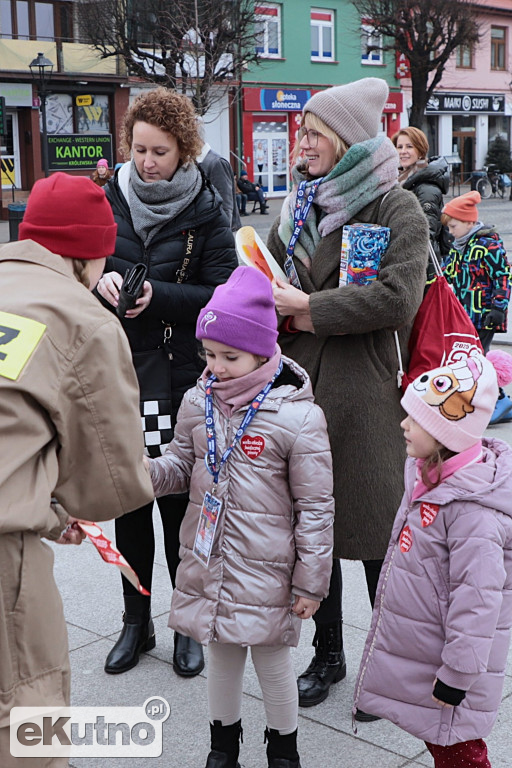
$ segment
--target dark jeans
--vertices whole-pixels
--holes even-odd
[[[322,601],[318,610],[313,617],[316,624],[331,624],[342,619],[342,575],[340,562],[338,559],[334,559],[328,596]],[[374,606],[377,587],[383,560],[368,560],[363,562],[366,578],[369,597],[372,608]]]
[[[248,197],[246,194],[242,193],[236,193],[236,200],[238,209],[240,214],[245,214],[246,212],[246,206]]]
[[[260,187],[260,189],[249,192],[247,196],[250,201],[259,201],[261,210],[266,206],[266,202],[263,190]]]
[[[153,502],[115,520],[116,542],[117,547],[137,574],[142,585],[151,593],[155,545],[154,531],[152,514]],[[160,512],[163,528],[165,554],[173,589],[175,585],[176,572],[179,562],[179,531],[188,503],[188,494],[164,496],[156,500]],[[122,577],[124,596],[130,596],[140,594],[130,582]]]

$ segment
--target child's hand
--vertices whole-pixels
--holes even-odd
[[[293,612],[302,619],[307,619],[313,616],[319,608],[320,602],[303,597],[299,596],[296,596],[294,604],[292,608]]]
[[[433,695],[432,696],[432,700],[438,704],[442,707],[449,708],[453,708],[454,705],[448,703],[437,698]],[[434,689],[438,680],[439,679],[435,678],[433,686],[433,690]]]
[[[65,545],[68,544],[80,545],[86,535],[78,526],[78,522],[75,518],[69,517],[67,526],[56,543]]]

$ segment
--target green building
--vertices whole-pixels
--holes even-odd
[[[402,102],[394,54],[371,49],[376,43],[374,29],[360,18],[350,0],[327,0],[325,5],[313,3],[309,0],[281,0],[281,2],[256,2],[255,7],[260,64],[247,69],[243,75],[241,107],[239,117],[243,163],[251,179],[259,183],[273,197],[286,195],[289,183],[289,158],[300,122],[302,108],[312,94],[324,88],[371,76],[384,78],[390,86],[390,97],[384,111],[382,131],[391,136],[399,127]]]

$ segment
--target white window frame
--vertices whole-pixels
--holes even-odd
[[[311,61],[326,61],[331,62],[335,61],[334,40],[334,19],[335,15],[333,10],[321,8],[311,7],[310,22],[311,29],[315,26],[318,30],[318,44],[319,48],[317,56],[311,50]],[[330,45],[331,50],[329,55],[325,55],[323,48],[323,32],[325,28],[330,29],[331,44]],[[313,18],[314,14],[330,17],[328,18]]]
[[[384,64],[383,57],[383,52],[381,49],[368,52],[369,44],[373,41],[380,48],[382,45],[382,35],[376,31],[371,21],[363,20],[361,24],[361,64],[366,65],[375,65],[379,66]],[[363,46],[366,48],[367,53],[364,53]]]
[[[276,3],[258,2],[255,7],[255,23],[263,26],[263,39],[260,45],[256,45],[256,52],[263,58],[282,58],[281,49],[282,49],[281,30],[281,5]],[[277,24],[277,41],[278,47],[276,51],[270,50],[269,45],[270,38],[269,29],[270,24]]]

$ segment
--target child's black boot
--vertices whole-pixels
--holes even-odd
[[[208,756],[207,761],[206,768],[240,768],[238,760],[240,741],[243,741],[243,731],[241,725],[241,720],[231,725],[223,726],[219,720],[215,720],[210,726],[211,738],[211,750]]]
[[[267,742],[267,752],[268,768],[301,768],[299,755],[297,749],[297,728],[292,734],[281,735],[278,730],[271,729],[265,728],[265,736],[264,741]]]

